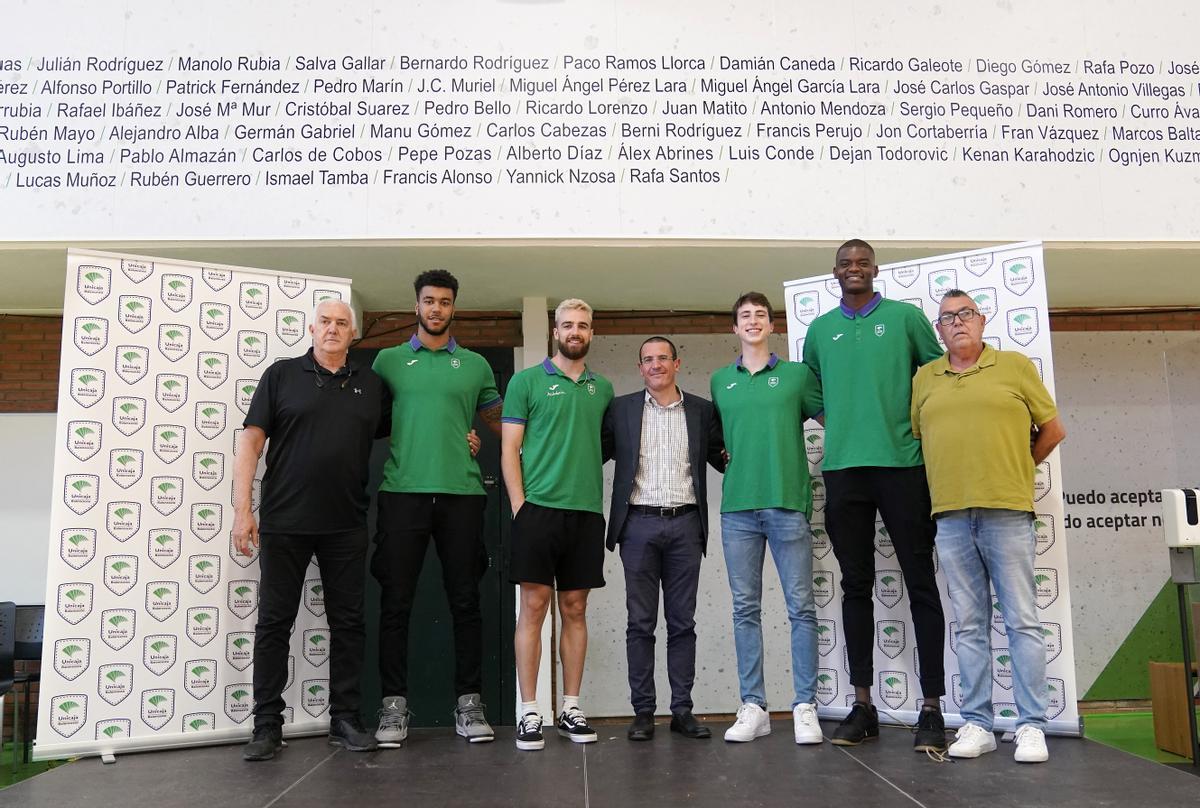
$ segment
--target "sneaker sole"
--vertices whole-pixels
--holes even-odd
[[[748,738],[730,737],[727,733],[724,737],[725,742],[737,743],[747,743],[757,739],[771,734],[771,729],[768,727],[765,731],[759,732]]]
[[[516,740],[516,746],[519,750],[530,751],[536,751],[543,750],[545,745],[544,739],[536,741],[528,741]]]
[[[262,755],[243,755],[242,760],[250,762],[260,762],[274,759],[278,750],[272,752]]]
[[[935,752],[940,753],[946,753],[948,749],[948,745],[937,746],[928,744],[924,744],[922,745],[913,745],[914,752],[919,753]]]
[[[823,743],[824,739],[825,738],[822,736],[794,737],[795,743],[798,745],[814,745]]]
[[[589,735],[581,735],[573,734],[565,730],[559,729],[557,731],[560,736],[569,739],[575,743],[592,743],[598,741],[598,735],[594,732]]]
[[[834,745],[843,746],[858,746],[865,742],[870,741],[878,740],[879,735],[868,735],[860,740],[854,740],[842,738],[832,738],[830,742]]]
[[[405,740],[397,741],[379,741],[377,738],[377,748],[384,749],[395,749],[402,748],[404,744]]]
[[[466,738],[469,743],[481,743],[492,742],[495,738],[494,734],[490,735],[470,736],[464,731],[457,727],[456,728],[456,734],[461,737]]]
[[[332,737],[329,738],[329,745],[334,746],[338,746],[348,751],[355,752],[366,752],[375,751],[379,746],[377,742],[369,745],[354,745],[343,739]]]
[[[960,759],[975,759],[982,756],[984,754],[996,751],[995,747],[990,749],[981,749],[969,754],[960,752],[958,753],[948,749],[947,753],[951,758]]]

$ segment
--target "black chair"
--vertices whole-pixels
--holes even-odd
[[[16,608],[13,602],[0,602],[0,706],[12,689],[14,684],[14,667],[15,615]],[[14,748],[14,762],[15,760],[15,746]]]
[[[12,658],[16,661],[36,661],[40,664],[42,657],[44,618],[45,605],[15,606],[15,628]],[[31,743],[30,726],[31,712],[30,705],[31,685],[36,682],[40,682],[40,671],[21,671],[14,674],[14,683],[23,686],[24,694],[24,712],[21,717],[22,723],[21,739],[23,746],[23,761],[29,764]]]

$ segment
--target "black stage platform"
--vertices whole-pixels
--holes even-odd
[[[0,805],[27,808],[122,808],[126,806],[236,808],[354,807],[513,806],[786,806],[858,808],[873,806],[971,806],[1035,808],[1039,806],[1200,806],[1200,779],[1087,740],[1049,738],[1050,763],[1037,765],[1015,764],[1010,743],[977,760],[940,764],[912,751],[908,730],[884,727],[881,739],[856,748],[794,745],[790,719],[775,719],[773,734],[747,744],[728,744],[719,738],[728,723],[713,723],[714,739],[697,741],[670,734],[662,718],[653,742],[627,742],[624,724],[601,724],[599,743],[579,746],[551,735],[541,753],[515,750],[512,727],[498,728],[497,742],[470,746],[448,730],[415,730],[404,748],[357,755],[332,748],[324,738],[296,739],[273,762],[243,763],[238,745],[126,755],[110,766],[95,759],[80,760],[0,791]]]

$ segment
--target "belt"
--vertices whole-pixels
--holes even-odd
[[[672,507],[668,507],[634,504],[630,504],[628,509],[632,512],[664,518],[671,518],[689,513],[698,510],[697,504],[688,504]]]

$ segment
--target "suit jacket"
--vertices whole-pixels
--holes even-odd
[[[615,475],[608,525],[607,546],[611,551],[619,541],[628,515],[630,498],[639,459],[642,419],[646,393],[644,389],[637,392],[613,398],[604,416],[602,438],[605,460],[615,459]],[[708,535],[708,519],[706,462],[723,473],[725,465],[722,453],[724,446],[722,429],[718,413],[711,401],[683,392],[684,410],[688,436],[689,457],[692,481],[702,526],[705,549]]]

